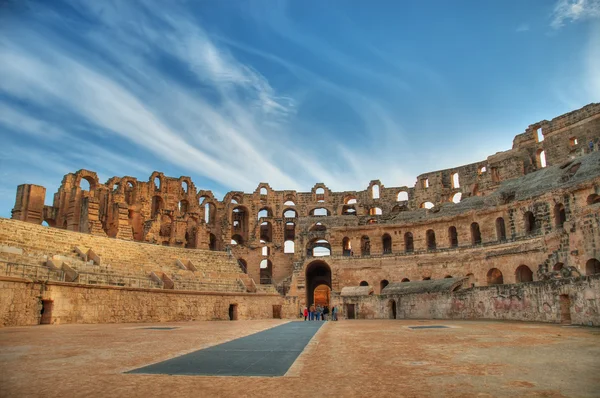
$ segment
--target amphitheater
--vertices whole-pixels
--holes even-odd
[[[534,123],[514,138],[512,149],[491,155],[476,163],[420,174],[414,186],[388,187],[375,179],[362,191],[333,192],[322,182],[308,192],[278,191],[261,182],[252,193],[229,191],[221,201],[210,191],[198,189],[189,177],[172,178],[155,171],[145,182],[133,177],[114,177],[102,184],[94,171],[82,170],[65,175],[49,206],[44,186],[25,184],[18,187],[11,219],[0,219],[0,326],[2,395],[80,396],[97,394],[109,383],[119,397],[201,390],[208,396],[310,395],[305,383],[322,383],[324,395],[339,396],[442,396],[600,396],[600,259],[600,104],[591,104],[567,114]],[[165,370],[149,366],[196,350],[243,341],[280,328],[289,330],[288,337],[255,338],[253,345],[271,341],[259,364],[285,362],[283,353],[294,352],[286,366],[273,365],[271,370],[225,370],[193,371],[170,362]],[[297,322],[303,309],[313,304],[339,308],[340,322]],[[44,371],[58,365],[68,378],[59,382]],[[173,379],[168,374],[193,374],[205,376]],[[238,375],[216,383],[214,376]],[[145,376],[132,374],[149,365]]]

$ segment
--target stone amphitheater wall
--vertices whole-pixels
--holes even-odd
[[[396,319],[458,319],[465,320],[474,319],[507,320],[558,323],[568,323],[591,326],[600,326],[600,274],[594,276],[557,280],[550,282],[533,282],[510,285],[487,286],[463,289],[453,292],[441,292],[422,294],[390,295],[376,295],[349,297],[334,296],[333,303],[341,309],[341,317],[346,316],[348,303],[355,306],[355,316],[359,319],[393,319],[392,302],[396,303]]]
[[[262,319],[274,317],[273,306],[281,306],[281,318],[295,318],[298,312],[295,300],[283,298],[277,294],[220,294],[199,292],[125,288],[112,286],[104,286],[76,285],[58,282],[34,282],[25,279],[0,276],[0,326],[23,326],[40,324],[43,301],[52,302],[51,324],[72,323],[115,323],[170,322],[208,320],[229,320],[229,305],[236,305],[237,319]]]

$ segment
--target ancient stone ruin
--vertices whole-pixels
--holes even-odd
[[[591,104],[573,112],[533,124],[514,138],[512,149],[491,155],[475,163],[418,175],[415,186],[389,187],[375,179],[362,191],[333,192],[323,183],[315,184],[309,192],[275,191],[265,182],[249,193],[231,191],[220,201],[212,192],[198,188],[189,177],[172,178],[155,171],[146,182],[130,176],[111,178],[103,184],[93,171],[81,170],[66,175],[48,207],[45,187],[29,184],[19,185],[11,220],[0,219],[0,262],[2,268],[0,318],[5,325],[68,322],[108,322],[281,317],[296,318],[303,307],[316,302],[340,307],[345,318],[406,318],[511,319],[600,325],[600,104]]]

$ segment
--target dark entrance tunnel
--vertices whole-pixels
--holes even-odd
[[[320,260],[316,260],[309,264],[306,269],[306,282],[307,306],[313,305],[314,301],[314,289],[320,285],[327,285],[331,289],[332,286],[331,281],[331,270],[327,263]]]

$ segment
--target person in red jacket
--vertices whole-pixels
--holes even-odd
[[[308,309],[305,307],[303,311],[304,321],[307,321],[308,313]]]

